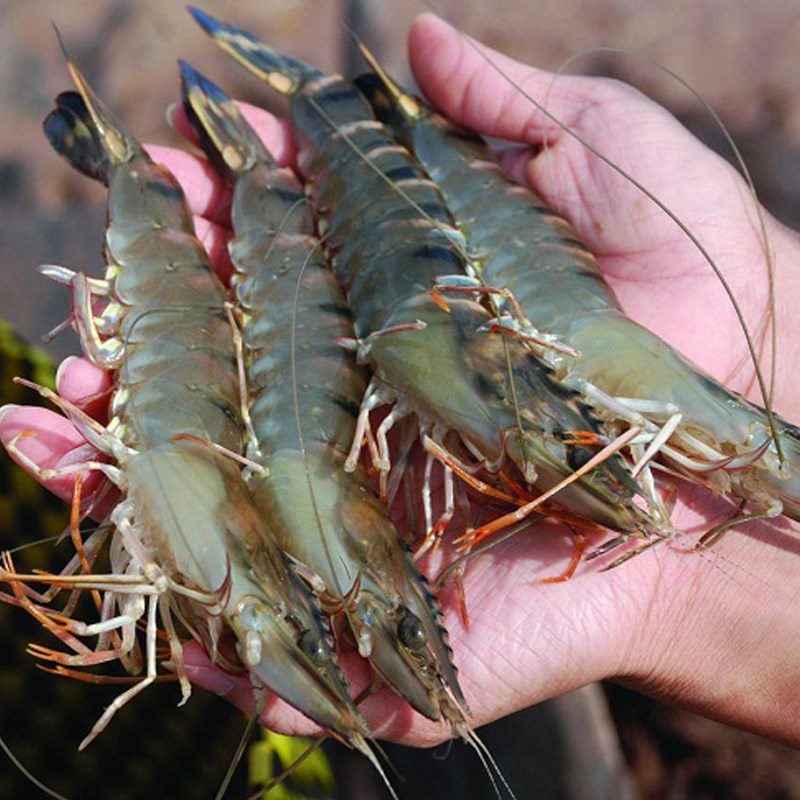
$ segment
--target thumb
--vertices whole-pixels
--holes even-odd
[[[529,144],[540,144],[546,136],[551,142],[560,132],[532,101],[546,106],[548,112],[570,127],[586,107],[597,102],[598,90],[603,91],[606,82],[579,76],[560,76],[525,65],[499,53],[469,37],[432,13],[423,13],[415,19],[409,34],[409,57],[414,75],[423,91],[436,107],[459,124],[485,135],[500,137]]]

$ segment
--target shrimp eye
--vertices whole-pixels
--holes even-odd
[[[408,611],[399,622],[397,631],[400,642],[406,647],[412,650],[418,650],[424,647],[427,642],[427,636],[423,626],[419,619]]]
[[[324,645],[320,637],[313,630],[307,630],[302,633],[297,642],[298,646],[315,665],[320,666],[324,663],[326,654]]]
[[[567,448],[567,462],[570,468],[574,470],[578,470],[583,466],[596,454],[596,450],[585,446],[577,445]]]

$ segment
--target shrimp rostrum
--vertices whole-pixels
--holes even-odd
[[[415,414],[431,452],[444,464],[446,482],[454,470],[467,474],[443,444],[446,431],[456,431],[480,467],[490,472],[513,472],[506,485],[529,484],[541,493],[560,488],[546,511],[628,533],[651,530],[662,521],[635,502],[639,489],[622,460],[611,450],[595,463],[590,460],[605,450],[596,419],[577,394],[554,378],[551,367],[516,340],[484,333],[494,317],[485,305],[467,296],[448,298],[446,311],[434,294],[440,275],[454,273],[467,280],[474,271],[441,193],[417,161],[376,117],[356,85],[340,76],[326,76],[309,64],[275,52],[247,33],[192,8],[193,15],[221,47],[276,90],[290,96],[291,118],[300,142],[299,162],[320,220],[320,232],[353,311],[357,353],[374,370],[357,423],[354,450],[345,466],[352,468],[367,433],[370,409],[390,402],[395,405],[376,431],[377,468],[386,472],[391,464],[385,434],[399,418]],[[530,496],[525,488],[511,500],[522,506]],[[585,469],[575,473],[576,457]]]
[[[218,665],[249,672],[256,696],[264,686],[345,741],[367,752],[367,726],[349,695],[330,646],[328,630],[312,596],[287,565],[271,530],[256,508],[236,460],[244,445],[234,340],[225,308],[226,294],[195,235],[183,194],[174,176],[154,162],[99,101],[75,67],[67,61],[80,92],[62,93],[43,126],[52,146],[78,169],[108,185],[105,279],[71,276],[74,321],[89,359],[115,372],[110,423],[104,427],[53,393],[42,390],[110,461],[91,460],[62,470],[80,475],[99,470],[120,489],[124,497],[109,514],[116,532],[110,548],[111,574],[18,575],[8,560],[2,577],[29,608],[75,652],[37,651],[44,657],[65,667],[86,666],[121,657],[135,648],[137,624],[146,616],[146,676],[121,695],[102,716],[83,745],[100,732],[118,708],[156,679],[158,619],[162,621],[186,698],[189,690],[174,618],[203,643]],[[33,579],[56,587],[104,592],[100,622],[88,624],[50,612],[27,585]],[[94,317],[94,295],[101,292],[108,301],[100,317]],[[87,648],[82,637],[99,635],[96,649]],[[19,460],[28,461],[12,441],[9,451]]]

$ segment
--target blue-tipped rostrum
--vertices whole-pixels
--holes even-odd
[[[215,40],[217,44],[249,70],[265,81],[274,89],[282,94],[293,95],[305,82],[322,77],[323,73],[315,67],[299,59],[279,54],[249,33],[237,27],[221,22],[206,12],[189,5],[188,10],[201,27]]]

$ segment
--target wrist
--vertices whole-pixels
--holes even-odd
[[[649,578],[649,586],[639,585],[637,608],[615,680],[664,701],[795,746],[800,744],[800,613],[795,584],[797,554],[790,544],[800,527],[781,518],[778,526],[750,526],[746,532],[732,531],[708,554],[678,552],[665,547],[651,558],[637,579]]]

